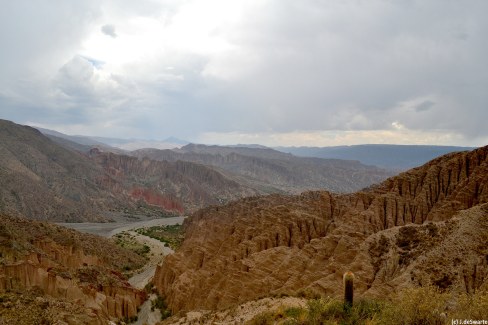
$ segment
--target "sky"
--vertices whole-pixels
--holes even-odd
[[[197,143],[218,144],[256,143],[271,146],[324,146],[374,143],[482,146],[488,144],[488,18],[488,0],[137,0],[0,0],[0,118],[71,134],[161,140],[171,136]]]

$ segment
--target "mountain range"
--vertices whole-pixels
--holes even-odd
[[[232,147],[189,144],[179,149],[171,150],[142,149],[130,153],[140,158],[147,157],[154,160],[169,161],[186,161],[211,166],[226,175],[249,187],[254,188],[263,193],[299,193],[305,190],[316,189],[327,189],[337,192],[349,192],[361,189],[384,179],[394,173],[372,166],[365,166],[357,161],[345,160],[298,157],[267,148]]]
[[[297,157],[302,157],[347,160],[353,160],[365,165],[378,167],[398,172],[419,166],[439,156],[452,152],[456,152],[475,149],[475,147],[451,146],[425,145],[403,145],[381,144],[368,144],[344,146],[312,147],[303,146],[299,147],[286,147],[284,146],[272,148],[257,144],[236,144],[225,148],[256,149],[273,149],[285,153],[290,153]],[[91,147],[110,147],[112,151],[120,150],[124,152],[150,148],[163,150],[167,149],[176,150],[187,145],[195,146],[187,141],[172,137],[166,139],[161,141],[154,140],[109,138],[89,136],[74,136],[66,135],[56,131],[41,128],[37,128],[46,135],[65,139],[73,142]],[[208,151],[210,147],[218,148],[223,146],[206,146]]]
[[[128,274],[145,263],[143,258],[107,239],[70,230],[45,221],[110,221],[113,214],[145,215],[152,217],[189,214],[183,225],[185,237],[181,247],[157,266],[153,284],[176,318],[189,310],[188,323],[197,323],[198,310],[214,311],[226,309],[232,314],[242,310],[242,303],[260,304],[256,300],[265,297],[337,297],[342,295],[342,275],[348,270],[355,274],[355,295],[360,298],[388,299],[406,289],[416,287],[433,288],[447,294],[488,292],[488,147],[449,153],[394,176],[392,171],[350,160],[301,157],[260,146],[212,146],[187,144],[171,150],[152,149],[122,150],[97,140],[54,134],[46,135],[33,128],[0,119],[0,322],[16,324],[105,324],[111,321],[133,319],[148,295],[127,283]],[[221,322],[206,316],[202,323]]]
[[[368,144],[366,145],[336,146],[328,147],[278,147],[274,149],[284,152],[293,154],[297,156],[322,158],[331,159],[357,160],[364,164],[377,166],[383,168],[401,171],[419,166],[439,156],[452,152],[456,152],[475,149],[474,147],[444,146],[422,145],[399,145],[377,144]]]
[[[34,219],[70,222],[79,221],[107,221],[107,215],[113,212],[119,212],[159,216],[166,213],[179,214],[212,204],[217,204],[249,195],[258,194],[254,190],[246,188],[227,178],[211,168],[201,165],[182,162],[159,162],[103,151],[97,148],[79,151],[72,150],[78,146],[62,138],[62,145],[43,135],[37,129],[0,120],[0,176],[2,180],[0,191],[0,211],[12,215],[20,215]]]
[[[376,167],[362,165],[356,161],[297,157],[267,148],[228,147],[196,145],[190,144],[178,149],[170,150],[144,149],[130,152],[115,148],[86,137],[72,136],[51,132],[46,136],[32,127],[18,125],[8,121],[0,120],[0,175],[3,185],[0,191],[0,211],[13,215],[23,215],[33,219],[71,222],[76,221],[108,221],[107,215],[113,212],[152,215],[189,213],[206,206],[227,203],[239,198],[270,193],[296,193],[310,189],[326,189],[339,192],[350,192],[368,186],[389,177],[393,173]]]

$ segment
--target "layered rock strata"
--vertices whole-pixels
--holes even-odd
[[[309,291],[323,295],[340,295],[343,272],[352,270],[356,275],[356,290],[359,295],[385,295],[407,286],[430,283],[447,290],[475,290],[487,285],[487,222],[488,182],[488,146],[472,151],[446,155],[361,192],[345,195],[339,195],[326,192],[308,192],[298,196],[272,196],[244,199],[223,207],[211,207],[195,213],[186,223],[186,238],[180,250],[165,259],[165,263],[157,269],[154,281],[159,290],[167,299],[173,311],[200,309],[221,309],[261,297],[277,294],[297,294],[301,291]],[[454,245],[463,235],[470,239]]]
[[[146,297],[145,293],[130,286],[125,276],[119,271],[123,266],[116,267],[117,261],[131,267],[137,267],[131,260],[131,254],[119,251],[107,240],[90,235],[76,234],[76,232],[52,225],[5,216],[1,216],[0,229],[0,293],[18,293],[21,297],[24,291],[36,290],[59,301],[63,301],[75,304],[85,309],[85,313],[90,317],[89,323],[98,324],[106,324],[108,320],[129,318],[137,315],[137,307],[145,301]],[[108,257],[104,254],[114,254]]]

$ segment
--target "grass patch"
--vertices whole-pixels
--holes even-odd
[[[134,230],[138,233],[163,242],[167,246],[175,250],[180,247],[184,237],[182,226],[177,224],[177,225],[154,226],[145,228],[141,228]]]
[[[335,298],[327,298],[311,299],[307,301],[307,306],[303,308],[299,307],[279,308],[275,310],[269,310],[257,315],[246,324],[252,325],[284,324],[319,325],[330,324],[353,325],[365,324],[370,325],[402,325],[417,324],[434,325],[451,324],[451,319],[488,319],[488,291],[480,291],[472,295],[464,294],[454,297],[449,293],[442,292],[435,286],[422,287],[403,290],[396,299],[392,301],[362,299],[355,301],[352,307],[344,307],[343,301]]]
[[[147,261],[148,259],[148,255],[150,252],[150,248],[147,244],[142,244],[136,240],[134,236],[130,235],[128,232],[123,232],[116,234],[113,238],[116,244],[122,248],[126,249],[133,252],[142,257]],[[122,267],[122,271],[129,277],[132,275],[132,271],[137,268],[130,264],[123,264]]]
[[[170,317],[171,315],[171,311],[169,310],[164,298],[159,295],[158,294],[156,299],[152,301],[151,307],[151,311],[154,311],[155,309],[159,309],[161,313],[161,320],[164,320]]]

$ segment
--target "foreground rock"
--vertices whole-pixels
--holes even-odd
[[[100,237],[80,233],[54,225],[5,216],[0,216],[0,294],[14,297],[15,304],[0,305],[0,313],[2,320],[20,324],[31,318],[41,321],[61,321],[71,323],[106,324],[108,320],[127,319],[136,315],[138,306],[146,299],[145,293],[132,287],[120,270],[139,268],[145,262],[139,256],[119,248],[109,241]],[[40,306],[41,311],[51,309],[49,315],[30,315]]]
[[[177,253],[167,257],[164,264],[157,269],[154,282],[174,312],[197,309],[222,309],[265,296],[277,294],[296,294],[304,290],[326,295],[340,295],[342,274],[346,271],[352,271],[357,275],[356,290],[359,295],[384,296],[407,286],[433,284],[447,290],[472,291],[487,286],[488,272],[488,206],[484,203],[488,202],[488,146],[473,151],[446,155],[423,166],[401,174],[367,190],[348,195],[338,195],[327,192],[310,192],[297,196],[273,196],[244,199],[226,206],[207,208],[193,215],[186,223],[186,239]]]

